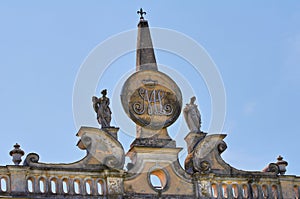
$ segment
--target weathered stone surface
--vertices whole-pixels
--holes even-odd
[[[82,127],[77,134],[80,138],[79,144],[82,142],[88,152],[88,153],[85,159],[86,164],[102,164],[110,168],[121,169],[124,167],[125,155],[123,147],[119,141],[117,140],[115,136],[111,135],[112,133],[116,134],[117,128],[110,128],[112,129],[106,128],[107,132],[101,129],[94,128],[88,127]]]
[[[191,176],[184,171],[181,167],[178,161],[178,154],[182,148],[163,148],[141,147],[134,147],[126,154],[131,158],[133,167],[129,170],[124,182],[124,188],[126,193],[136,193],[140,194],[147,193],[155,195],[160,193],[161,196],[168,195],[188,195],[193,196],[193,184]],[[152,186],[150,178],[151,174],[155,175],[162,181],[162,186],[159,190]]]
[[[137,71],[144,70],[152,70],[156,71],[157,67],[155,55],[153,47],[149,28],[148,21],[143,19],[139,21],[138,28],[137,46],[136,55],[136,69]]]
[[[220,155],[227,148],[226,144],[223,140],[226,135],[222,134],[207,135],[203,133],[200,134],[190,133],[186,140],[189,145],[188,147],[190,152],[187,157],[185,161],[185,169],[190,173],[196,172],[207,173],[211,170],[217,171],[221,170],[222,172],[227,171],[225,172],[231,171],[230,166],[224,162]]]
[[[25,161],[24,160],[24,165],[32,167],[45,168],[75,169],[76,168],[92,170],[94,169],[96,170],[108,168],[117,169],[121,169],[124,167],[125,157],[124,149],[118,140],[114,137],[108,133],[102,130],[97,128],[87,127],[81,127],[77,134],[80,138],[78,143],[78,147],[84,150],[87,150],[87,155],[80,161],[68,164],[54,164],[40,163],[38,155],[34,153],[28,154]]]
[[[189,132],[191,133],[188,133],[186,137],[183,139],[186,141],[188,150],[188,153],[191,153],[194,149],[197,143],[199,143],[199,141],[203,139],[207,134],[208,133],[200,132],[196,132],[198,133],[193,132]]]

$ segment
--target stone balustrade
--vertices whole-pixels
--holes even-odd
[[[30,193],[36,193],[59,194],[82,195],[102,195],[106,194],[104,183],[105,184],[104,179],[100,178],[82,178],[71,176],[62,176],[60,177],[56,176],[52,176],[48,177],[43,175],[39,176],[32,176],[28,175],[26,179],[26,191]]]
[[[222,198],[237,199],[242,199],[251,198],[256,199],[265,198],[276,199],[281,198],[280,193],[279,186],[274,184],[269,185],[265,184],[262,185],[258,184],[237,184],[235,183],[231,184],[219,183],[221,184],[213,183],[211,186],[211,192],[212,198],[218,199]]]
[[[110,177],[106,177],[112,175],[112,173],[104,170],[100,172],[90,171],[66,170],[55,170],[31,169],[26,166],[2,166],[0,169],[0,197],[4,196],[27,195],[43,195],[47,196],[51,195],[76,196],[80,197],[85,196],[91,198],[92,196],[97,198],[101,198],[108,194],[111,194],[109,182],[107,181],[112,181]],[[114,178],[119,179],[118,176]]]
[[[111,184],[115,184],[113,180],[117,179],[123,181],[122,177],[115,175],[111,172],[104,170],[100,172],[91,171],[69,170],[53,170],[33,168],[25,166],[10,166],[0,166],[0,197],[28,196],[32,195],[36,197],[38,195],[42,198],[64,198],[68,197],[77,198],[104,198],[112,193]],[[196,198],[229,199],[262,199],[266,198],[271,199],[275,199],[292,198],[296,199],[300,198],[300,178],[295,176],[282,176],[275,178],[265,176],[255,180],[250,180],[246,177],[232,178],[228,176],[217,177],[215,176],[209,176],[210,179],[198,176],[197,189]],[[122,198],[122,194],[126,195],[123,188],[120,189],[124,191],[116,194]]]
[[[197,198],[227,199],[283,199],[287,198],[292,199],[300,199],[300,178],[295,176],[281,176],[275,177],[271,175],[252,176],[240,176],[236,178],[233,178],[229,176],[216,176],[207,174],[209,175],[197,175],[197,195],[196,193]]]

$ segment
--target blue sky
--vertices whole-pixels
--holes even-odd
[[[226,2],[196,1],[169,1],[92,1],[84,2],[74,1],[25,1],[1,1],[0,6],[0,22],[1,26],[0,39],[1,66],[0,91],[1,158],[0,165],[12,164],[8,153],[16,141],[26,153],[35,152],[39,154],[41,162],[71,162],[81,159],[85,153],[76,147],[78,127],[74,123],[72,102],[74,85],[81,66],[85,59],[96,46],[110,37],[125,31],[135,29],[138,22],[137,10],[142,6],[147,13],[146,18],[149,22],[150,26],[171,29],[187,35],[201,45],[207,52],[215,63],[222,77],[226,93],[226,118],[223,132],[229,135],[225,140],[228,146],[222,157],[235,168],[249,170],[262,170],[268,163],[276,161],[276,157],[280,154],[289,162],[288,173],[300,175],[298,152],[300,99],[300,3],[293,1],[282,2],[278,1],[253,1],[249,2],[233,1]],[[176,71],[193,87],[202,114],[203,130],[208,131],[211,117],[211,99],[205,83],[201,77],[194,74],[192,66],[183,59],[167,52],[156,50],[156,56],[158,63]],[[112,97],[110,92],[125,74],[134,69],[135,61],[135,53],[128,53],[114,61],[100,79],[95,94],[99,95],[101,89],[108,88],[108,96]],[[125,127],[119,126],[121,141],[127,151],[133,138],[121,130]],[[169,133],[173,136],[184,137],[188,132],[177,132],[176,125],[185,125],[181,116],[176,123],[174,128],[170,128]],[[179,146],[185,147],[184,142],[177,140]],[[95,121],[90,121],[87,125],[95,126]],[[118,116],[113,113],[113,118]],[[114,125],[118,126],[115,120]]]

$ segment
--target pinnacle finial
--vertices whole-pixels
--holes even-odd
[[[11,161],[13,161],[15,165],[19,165],[22,160],[21,158],[24,154],[24,152],[21,148],[20,150],[20,146],[17,142],[14,146],[14,149],[9,152],[10,156],[14,157],[13,158],[13,160]]]
[[[138,13],[140,15],[140,19],[143,20],[144,19],[143,15],[146,15],[146,12],[142,10],[144,9],[140,8],[141,9],[137,11],[137,15]]]

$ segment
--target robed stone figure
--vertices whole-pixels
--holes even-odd
[[[98,98],[95,96],[92,97],[93,105],[93,107],[95,111],[97,114],[97,118],[98,122],[101,126],[101,128],[110,127],[111,117],[112,112],[111,111],[109,107],[110,102],[108,97],[106,97],[107,93],[107,90],[105,89],[101,91],[102,97],[100,98]]]
[[[194,102],[195,102],[196,98],[194,95],[190,100],[190,102],[188,105],[187,103],[185,107],[183,110],[185,120],[190,131],[191,132],[200,132],[201,124],[201,116],[199,110],[197,106]]]

